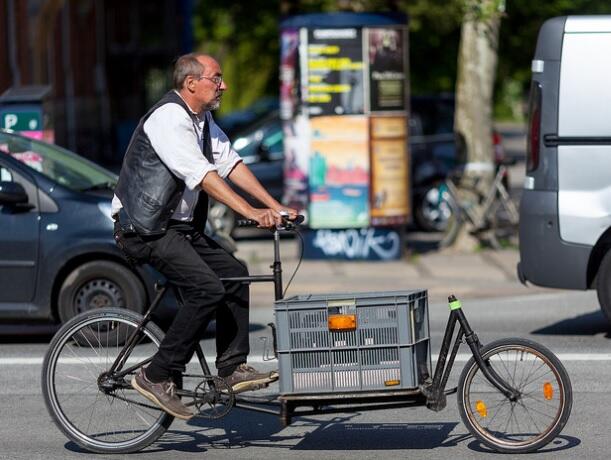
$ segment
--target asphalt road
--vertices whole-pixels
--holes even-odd
[[[236,409],[225,418],[210,422],[195,419],[188,422],[176,421],[161,440],[135,457],[149,459],[226,458],[351,458],[471,459],[492,455],[469,435],[458,414],[455,397],[450,395],[446,410],[436,413],[421,407],[297,417],[289,427],[283,428],[276,416]],[[536,458],[580,458],[599,459],[608,458],[608,428],[611,424],[611,353],[609,349],[609,334],[593,293],[558,292],[515,298],[478,299],[464,303],[465,312],[484,343],[506,336],[526,337],[542,343],[558,354],[564,363],[572,380],[574,395],[573,413],[561,436],[537,454]],[[40,363],[48,345],[48,337],[4,338],[0,350],[0,396],[2,400],[0,415],[0,459],[29,459],[135,458],[129,455],[107,456],[84,453],[58,431],[46,411],[40,389]],[[253,310],[251,339],[253,361],[261,361],[259,336],[272,318],[270,309]],[[439,349],[448,311],[446,305],[430,305],[433,354]],[[466,349],[462,349],[449,385],[454,386],[466,358]],[[204,346],[213,350],[213,343],[208,339]],[[259,367],[270,367],[271,363],[261,363]]]

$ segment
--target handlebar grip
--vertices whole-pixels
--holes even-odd
[[[257,221],[256,220],[248,219],[238,219],[237,222],[237,226],[240,227],[255,227],[259,225]]]
[[[305,216],[301,215],[297,215],[297,216],[294,220],[284,219],[285,223],[284,227],[291,228],[297,226],[304,222]],[[256,227],[260,224],[256,220],[248,219],[238,219],[236,223],[237,227]],[[283,226],[278,226],[281,227]]]

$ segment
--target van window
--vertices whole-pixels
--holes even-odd
[[[560,75],[558,136],[589,136],[604,137],[611,136],[611,80],[611,59],[609,59],[609,50],[611,50],[611,33],[565,33],[563,43]]]

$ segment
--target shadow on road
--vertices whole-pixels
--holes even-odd
[[[184,431],[172,431],[165,434],[159,441],[149,448],[147,452],[165,451],[184,452],[204,452],[211,449],[236,449],[255,447],[310,451],[318,450],[337,451],[414,449],[429,449],[455,446],[469,435],[449,435],[459,424],[455,422],[429,423],[351,423],[347,421],[359,414],[335,417],[330,420],[321,421],[305,417],[297,417],[291,428],[285,430],[276,416],[240,410],[236,410],[221,420],[193,420],[188,423],[196,430],[192,432]],[[65,446],[70,450],[80,450],[76,445],[69,443]]]
[[[581,440],[575,437],[563,435],[560,435],[546,446],[536,451],[537,454],[542,454],[556,452],[573,448],[581,444]],[[472,440],[467,447],[474,451],[491,454],[496,454],[496,452],[483,445],[478,440]]]
[[[611,338],[611,333],[609,330],[609,325],[604,314],[599,310],[572,318],[564,319],[548,326],[532,331],[532,334],[539,335],[597,335],[603,333],[605,338]]]
[[[429,449],[456,446],[459,439],[455,436],[449,436],[457,425],[456,421],[451,423],[332,423],[320,425],[317,429],[305,436],[292,450],[338,450],[342,451],[361,450]]]
[[[458,426],[458,422],[408,423],[355,423],[351,421],[361,413],[344,414],[325,420],[302,416],[295,417],[294,422],[290,427],[284,429],[277,415],[236,409],[224,418],[211,420],[195,418],[188,422],[188,430],[171,430],[164,434],[156,443],[145,449],[142,453],[174,452],[204,453],[211,450],[230,450],[254,447],[283,450],[302,451],[381,451],[405,449],[410,450],[426,450],[453,447],[465,442],[470,450],[486,453],[493,452],[471,436],[462,425],[457,429],[461,433],[451,434]],[[581,440],[571,436],[561,435],[538,452],[547,453],[569,449],[581,444]],[[67,450],[78,452],[84,451],[72,441],[65,444]]]

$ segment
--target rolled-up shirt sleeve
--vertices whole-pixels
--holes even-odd
[[[179,105],[174,103],[169,103],[163,105],[154,111],[145,122],[143,128],[157,154],[170,171],[185,182],[186,186],[191,190],[195,190],[210,171],[217,171],[217,167],[211,163],[203,156],[198,135],[189,114]]]
[[[227,177],[235,167],[242,159],[232,147],[230,142],[227,136],[214,121],[212,116],[209,113],[206,118],[210,125],[211,145],[218,174],[223,178],[227,178]]]

